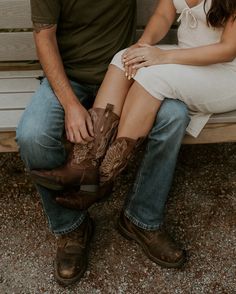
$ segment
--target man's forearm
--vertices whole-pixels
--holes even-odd
[[[36,30],[34,34],[36,46],[39,59],[42,66],[45,74],[49,81],[54,92],[65,110],[68,105],[74,102],[79,103],[75,95],[65,72],[64,68],[57,44],[56,35],[49,35],[44,32],[38,32]]]

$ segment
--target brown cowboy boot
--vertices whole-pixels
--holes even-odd
[[[103,161],[102,162],[100,168],[100,186],[102,187],[107,185],[112,182],[113,182],[117,175],[121,173],[121,171],[123,171],[127,165],[131,157],[136,150],[142,143],[144,140],[144,138],[141,138],[137,139],[137,140],[125,137],[121,137],[116,139],[108,149]]]
[[[88,260],[89,246],[93,233],[94,229],[92,219],[88,216],[83,222],[78,229],[72,232],[58,237],[58,245],[55,262],[54,263],[54,273],[55,277],[60,285],[67,286],[79,280],[84,274],[87,268]]]
[[[68,208],[81,210],[84,209],[88,209],[92,205],[97,202],[101,201],[107,198],[112,192],[113,182],[115,178],[126,166],[130,158],[135,150],[140,146],[143,141],[143,138],[136,140],[129,138],[123,137],[115,140],[108,149],[104,159],[101,164],[100,169],[100,185],[98,190],[96,193],[92,192],[91,193],[80,191],[72,193],[67,193],[67,195],[62,194],[57,196],[56,201],[61,205]]]
[[[118,224],[118,229],[122,236],[130,240],[135,240],[142,248],[149,259],[161,266],[169,268],[177,268],[183,265],[186,260],[186,252],[178,247],[176,243],[172,239],[163,228],[158,229],[154,231],[150,231],[140,228],[135,225],[122,213],[119,219]]]
[[[96,202],[102,201],[107,199],[112,193],[113,187],[113,183],[110,184],[99,188],[97,192],[93,192],[73,190],[66,190],[64,193],[62,190],[62,193],[57,195],[56,200],[57,203],[65,207],[70,209],[85,210],[87,209]]]
[[[75,144],[70,154],[66,163],[61,167],[51,170],[31,170],[31,177],[36,183],[53,190],[61,190],[68,187],[80,187],[80,190],[84,191],[93,192],[97,190],[99,182],[99,166],[101,161],[105,155],[107,149],[110,142],[116,133],[119,120],[119,117],[112,111],[114,106],[108,103],[106,109],[98,108],[94,108],[89,110],[92,120],[94,128],[94,140],[84,144]]]

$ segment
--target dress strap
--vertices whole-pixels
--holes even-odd
[[[187,7],[185,8],[184,8],[179,17],[177,20],[177,22],[180,22],[184,16],[186,16],[186,20],[189,27],[193,29],[195,29],[196,28],[198,24],[198,20],[197,19],[192,12],[191,8]]]

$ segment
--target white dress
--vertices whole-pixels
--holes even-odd
[[[191,118],[187,131],[190,135],[197,137],[213,113],[220,113],[236,110],[236,58],[232,62],[217,64],[206,66],[197,66],[173,64],[156,65],[139,69],[134,79],[145,88],[146,91],[159,100],[166,98],[178,99],[186,103],[189,109],[190,118]],[[204,9],[204,0],[199,4],[191,8],[188,6],[185,0],[173,0],[176,10],[180,15],[179,20],[181,23],[178,30],[178,45],[159,45],[158,47],[163,49],[184,48],[190,48],[217,43],[220,41],[223,29],[216,29],[208,26],[206,22],[206,15]],[[121,57],[124,50],[115,55],[111,63],[124,70]],[[208,0],[206,6],[206,12],[211,7],[211,0]]]

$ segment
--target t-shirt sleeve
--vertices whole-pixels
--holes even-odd
[[[30,0],[31,6],[31,18],[32,22],[47,24],[57,24],[60,13],[60,0]]]

